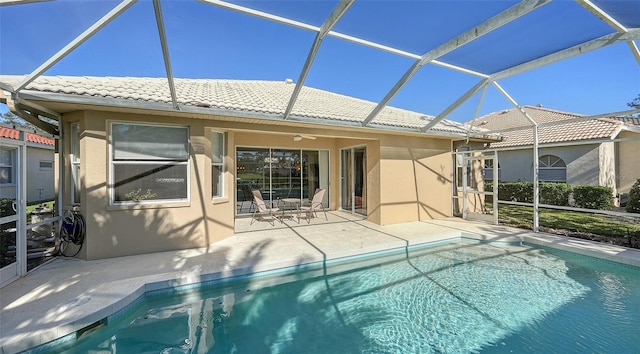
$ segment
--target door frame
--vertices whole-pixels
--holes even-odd
[[[6,223],[16,221],[16,262],[4,267],[0,269],[0,288],[1,288],[27,274],[27,258],[26,235],[26,169],[26,145],[25,132],[21,131],[19,140],[0,139],[0,146],[15,149],[15,180],[16,200],[15,204],[16,208],[16,214],[4,217],[0,217],[0,225]]]

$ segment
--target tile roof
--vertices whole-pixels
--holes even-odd
[[[221,109],[240,112],[249,112],[283,116],[295,85],[284,81],[235,80],[212,79],[174,79],[177,99],[179,105]],[[42,76],[27,86],[26,90],[99,98],[106,98],[171,104],[171,98],[167,78],[103,77]],[[325,123],[347,122],[362,123],[376,103],[309,87],[303,86],[291,114],[292,118],[313,118]],[[418,129],[430,122],[435,117],[398,108],[386,106],[370,124],[389,129],[399,128]],[[468,127],[461,123],[445,120],[433,127],[434,133],[440,132],[449,134],[466,135]],[[0,76],[0,82],[16,84],[23,76]],[[485,129],[476,129],[471,133],[486,134]]]
[[[32,133],[27,132],[25,137],[27,142],[36,143],[45,145],[54,146],[56,140],[48,138]],[[0,137],[18,140],[20,139],[20,131],[11,128],[5,127],[0,127]]]
[[[623,123],[609,118],[603,118],[580,121],[576,121],[540,127],[538,131],[539,144],[607,138],[611,138],[619,130]],[[495,112],[475,119],[475,125],[492,131],[510,129],[514,130],[501,132],[503,138],[502,142],[491,143],[491,147],[505,147],[529,145],[533,145],[533,134],[531,122],[521,114],[517,108]],[[539,124],[555,122],[583,117],[585,115],[558,111],[540,107],[524,106],[523,108],[528,115]]]
[[[611,119],[615,119],[620,121],[629,126],[640,126],[640,116],[625,116],[621,117],[611,117]]]

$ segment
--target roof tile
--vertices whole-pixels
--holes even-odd
[[[540,144],[593,139],[610,138],[617,132],[622,123],[618,121],[603,118],[584,121],[576,121],[560,124],[540,127],[538,131],[538,138]],[[533,144],[533,124],[516,108],[495,112],[475,119],[475,125],[493,131],[512,129],[516,130],[500,132],[504,138],[502,142],[491,143],[491,147],[507,147],[529,145]],[[538,124],[556,122],[583,117],[582,115],[543,108],[530,106],[523,106],[524,111]]]
[[[174,79],[177,101],[181,105],[205,107],[278,115],[283,115],[296,84],[279,81],[199,79]],[[106,98],[136,100],[160,103],[172,103],[167,78],[97,77],[48,76],[38,78],[27,86],[26,90]],[[313,118],[330,121],[338,121],[362,123],[371,111],[376,107],[376,103],[309,87],[303,86],[291,114],[295,117]],[[387,106],[370,123],[383,126],[420,129],[435,117],[419,113]],[[431,128],[436,132],[441,132],[466,135],[469,126],[461,123],[445,120]],[[0,76],[0,81],[11,84],[21,80],[21,76]],[[487,130],[475,128],[471,132],[485,134]]]

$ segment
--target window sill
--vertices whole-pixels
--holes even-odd
[[[131,204],[121,205],[111,205],[107,206],[106,210],[112,211],[125,210],[130,210],[153,209],[158,209],[175,208],[190,207],[191,202],[190,204],[189,200],[184,202],[174,202],[152,203]]]
[[[211,199],[212,204],[220,204],[227,203],[229,202],[229,198],[225,197],[215,197]]]

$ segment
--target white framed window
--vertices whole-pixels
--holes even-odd
[[[110,155],[111,175],[110,191],[112,205],[170,202],[183,202],[189,200],[189,128],[182,126],[170,126],[134,123],[115,123],[111,124],[111,151]]]
[[[74,204],[78,204],[81,202],[80,195],[80,136],[79,132],[78,123],[70,123],[70,151],[71,173],[71,181],[72,185],[71,194],[72,192],[71,198]]]
[[[15,183],[15,168],[14,170],[15,162],[15,153],[16,149],[12,149],[0,148],[0,184],[11,184]]]
[[[211,131],[211,157],[212,165],[211,170],[212,194],[212,198],[219,198],[224,197],[224,174],[226,169],[225,167],[224,160],[226,152],[225,145],[226,147],[226,138],[225,133],[216,131]]]
[[[560,158],[556,156],[552,155],[544,155],[539,158],[539,175],[538,177],[540,181],[553,182],[566,182],[566,165],[564,161]]]

